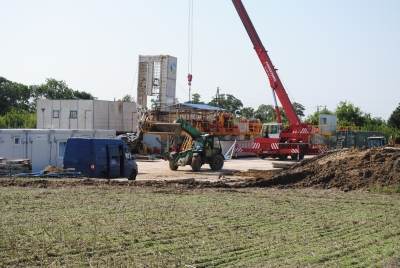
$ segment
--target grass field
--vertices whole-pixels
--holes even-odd
[[[363,267],[373,265],[395,267],[400,264],[400,194],[389,195],[360,192],[347,193],[332,191],[308,190],[249,189],[243,190],[179,190],[172,188],[149,188],[108,186],[81,186],[50,189],[6,187],[0,188],[0,266],[111,266],[156,267],[228,267],[305,266],[356,266]]]

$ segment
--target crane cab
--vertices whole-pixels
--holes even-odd
[[[278,123],[274,122],[275,123],[266,123],[262,125],[262,133],[261,133],[263,138],[280,138],[280,134],[282,130],[282,123]]]

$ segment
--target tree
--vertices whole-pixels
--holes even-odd
[[[301,104],[296,102],[293,102],[293,107],[296,113],[300,118],[305,116],[304,111],[305,113],[305,109],[304,105]]]
[[[192,99],[191,103],[196,104],[203,104],[205,103],[201,101],[201,97],[200,94],[196,93],[193,93],[192,95]]]
[[[41,98],[54,99],[95,99],[90,93],[83,91],[79,91],[69,88],[65,81],[53,79],[54,78],[47,78],[46,83],[36,86],[32,86],[32,90],[34,94],[35,99]]]
[[[271,122],[275,121],[276,114],[275,113],[275,108],[271,105],[269,105],[261,104],[257,109],[254,114],[256,118],[265,123],[266,122]]]
[[[22,84],[18,83],[12,82],[0,76],[0,115],[4,115],[12,109],[29,110],[30,103],[29,103],[32,93],[28,87]]]
[[[364,114],[359,107],[356,106],[349,102],[344,101],[345,102],[341,101],[343,102],[340,102],[336,109],[336,114],[340,125],[348,126],[350,125],[359,126],[363,126],[366,120],[365,121],[365,116]]]
[[[84,91],[80,91],[74,90],[74,98],[76,99],[80,99],[91,100],[95,99],[95,97],[89,93]]]
[[[234,113],[237,111],[242,109],[243,105],[242,101],[230,94],[220,94],[219,96],[214,98],[210,103],[209,101],[209,105],[216,106],[224,109],[229,112]]]
[[[3,116],[0,116],[0,127],[5,128],[35,128],[36,126],[36,117],[35,113],[31,113],[27,111],[22,110],[18,110],[14,108],[7,113]]]
[[[388,124],[392,127],[400,129],[400,103],[397,108],[393,111],[390,117],[389,116]]]
[[[124,96],[123,96],[121,100],[120,98],[120,101],[125,102],[133,102],[134,99],[133,96],[132,96],[128,94]]]
[[[255,112],[254,108],[250,107],[245,107],[243,108],[242,108],[240,112],[241,112],[241,116],[245,118],[250,119],[255,118]]]

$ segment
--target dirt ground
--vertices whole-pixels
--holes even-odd
[[[208,165],[203,165],[203,166],[200,172],[193,172],[190,166],[180,167],[176,172],[169,169],[167,161],[161,160],[148,161],[140,160],[137,161],[139,172],[137,179],[138,181],[145,180],[168,180],[191,179],[210,181],[219,181],[224,178],[228,177],[231,179],[243,179],[243,176],[236,175],[240,172],[254,171],[258,170],[263,171],[276,170],[278,169],[273,168],[273,162],[281,162],[270,159],[248,158],[244,158],[240,159],[225,160],[223,169],[219,172],[215,172],[210,169]],[[289,160],[284,162],[290,162]],[[120,180],[124,182],[124,179]]]

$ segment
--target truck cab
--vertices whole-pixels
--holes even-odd
[[[278,123],[274,122],[275,123],[266,123],[262,125],[262,133],[261,133],[263,138],[280,138],[280,134],[282,130],[282,123]]]
[[[73,138],[67,140],[64,158],[64,168],[74,168],[75,170],[80,172],[85,176],[93,178],[120,178],[125,177],[131,180],[135,180],[138,172],[137,165],[134,158],[129,151],[127,145],[122,140],[114,139]]]

